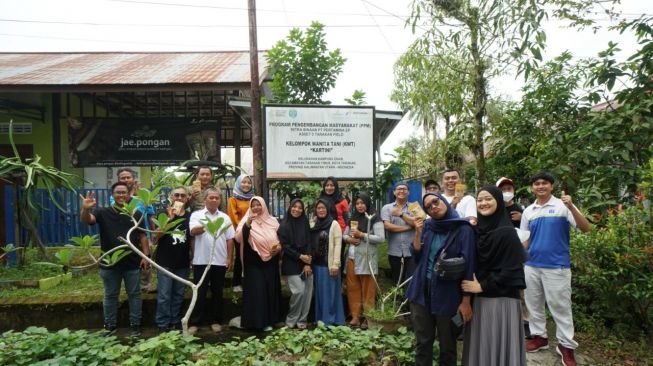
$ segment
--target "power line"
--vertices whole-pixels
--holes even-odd
[[[379,26],[374,17],[371,13],[367,5],[367,1],[363,0],[361,0],[361,2],[365,8],[368,13],[370,17],[377,26],[378,29],[387,45],[388,45],[389,49],[394,52],[394,48],[393,47],[382,28]]]
[[[209,5],[181,4],[183,3],[170,3],[153,1],[137,0],[106,0],[108,1],[126,3],[139,4],[154,5],[180,7],[195,8],[213,9],[246,11],[249,9],[242,7],[233,7]],[[301,10],[287,10],[287,11],[275,9],[265,9],[257,8],[257,12],[261,12],[282,13],[286,12],[290,13],[309,14],[334,15],[361,16],[367,17],[369,14],[359,13],[335,12],[303,11]],[[376,14],[376,16],[394,17],[396,15],[380,14]]]
[[[187,47],[191,46],[196,47],[212,47],[215,51],[216,45],[200,44],[184,44],[160,42],[117,40],[100,39],[82,38],[64,37],[50,36],[9,33],[0,33],[0,36],[13,37],[19,37],[39,39],[50,39],[70,41],[83,41],[88,42],[111,43],[119,43],[155,45],[172,46]],[[341,49],[342,53],[365,54],[374,54],[397,55],[403,54],[403,52],[372,51],[351,50]],[[242,51],[240,50],[231,50],[234,51]],[[89,53],[93,53],[90,50]]]
[[[132,23],[109,23],[87,22],[56,21],[42,20],[18,19],[0,18],[0,22],[26,23],[35,24],[73,25],[96,26],[110,26],[141,27],[164,27],[201,28],[248,28],[248,25],[197,24],[154,24]],[[372,28],[381,26],[382,27],[403,27],[402,24],[342,24],[338,25],[323,25],[327,28]],[[257,28],[309,28],[311,25],[258,25]]]
[[[120,43],[137,44],[144,45],[142,44],[153,45],[173,46],[186,47],[190,46],[201,47],[215,47],[215,45],[197,44],[182,44],[161,42],[139,41],[117,40],[96,39],[84,38],[61,37],[53,36],[32,35],[26,34],[4,33],[0,33],[0,36],[17,37],[29,38],[42,39],[51,39],[71,41],[101,42],[102,43]]]

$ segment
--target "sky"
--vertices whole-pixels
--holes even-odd
[[[24,0],[18,1],[0,0],[0,52],[145,51],[202,51],[247,50],[249,46],[248,33],[247,0]],[[397,106],[389,98],[393,85],[393,63],[420,34],[415,34],[404,24],[410,13],[410,0],[266,0],[257,2],[258,46],[260,50],[269,49],[279,40],[285,37],[292,27],[306,28],[313,20],[324,23],[328,48],[340,48],[347,61],[335,87],[325,97],[334,104],[343,104],[356,88],[365,91],[367,103],[379,109],[398,110]],[[637,48],[634,37],[604,30],[597,33],[562,27],[561,23],[549,22],[545,24],[548,46],[543,58],[549,59],[568,49],[578,58],[594,56],[607,45],[608,39],[619,43],[624,55],[628,55]],[[492,94],[517,99],[523,80],[511,73],[490,81]],[[404,139],[420,132],[408,118],[404,118],[382,147],[382,155],[391,152]],[[653,0],[623,0],[619,8],[627,17],[633,18],[642,14],[653,14]],[[607,27],[610,23],[605,15],[596,13],[597,23]]]

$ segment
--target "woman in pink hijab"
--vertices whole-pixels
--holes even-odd
[[[264,199],[258,196],[253,196],[250,200],[249,208],[237,227],[236,234],[236,240],[242,244],[240,248],[244,271],[243,288],[243,313],[241,319],[241,326],[246,329],[270,331],[280,318],[280,311],[279,307],[281,296],[281,289],[279,269],[279,255],[281,248],[277,234],[277,230],[279,226],[277,219],[270,215]]]

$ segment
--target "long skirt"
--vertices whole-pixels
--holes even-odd
[[[315,320],[324,322],[327,325],[343,325],[345,321],[341,285],[341,274],[339,270],[336,277],[331,277],[327,266],[314,265],[313,268],[314,274],[315,314]]]
[[[519,299],[503,297],[493,298],[478,296],[474,298],[473,311],[473,319],[466,325],[464,335],[463,366],[526,366],[526,361],[524,334],[524,329],[522,323],[521,305]]]
[[[269,326],[274,326],[279,321],[281,292],[280,275],[279,273],[278,256],[267,262],[253,263],[245,263],[245,275],[243,279],[243,313],[241,319],[241,326],[246,329],[262,329]]]

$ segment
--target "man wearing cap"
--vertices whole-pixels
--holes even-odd
[[[453,169],[447,169],[443,174],[442,185],[444,190],[443,195],[448,202],[456,211],[461,218],[467,218],[473,226],[476,224],[477,215],[476,206],[476,201],[474,197],[470,195],[456,195],[456,185],[462,182],[459,171]]]
[[[496,182],[496,186],[502,190],[503,198],[506,208],[506,210],[515,228],[519,229],[523,210],[522,206],[514,202],[515,187],[512,180],[506,177],[502,177]],[[526,304],[524,298],[524,291],[520,289],[520,298],[521,302],[523,323],[525,334],[527,339],[531,339],[529,323],[529,316]],[[518,229],[518,235],[523,243],[524,239],[519,235],[528,235],[528,232],[521,232]]]
[[[515,187],[513,182],[510,178],[502,177],[496,182],[496,186],[502,190],[504,202],[509,216],[513,224],[517,228],[519,228],[523,211],[522,206],[514,202]]]
[[[414,237],[414,220],[408,208],[407,200],[409,193],[408,184],[401,182],[394,185],[394,191],[395,201],[383,206],[381,210],[381,218],[384,224],[384,227],[388,234],[388,257],[391,268],[392,278],[393,284],[398,284],[412,275],[415,267],[410,250]]]
[[[527,352],[534,352],[548,348],[545,307],[547,305],[556,325],[556,336],[558,340],[557,352],[566,366],[576,366],[574,350],[579,345],[574,340],[574,328],[572,314],[570,256],[569,246],[570,236],[570,227],[576,227],[585,233],[591,229],[588,221],[573,204],[571,197],[562,190],[560,199],[553,196],[554,178],[550,173],[540,172],[530,178],[531,190],[536,195],[536,201],[525,209],[522,215],[520,229],[531,232],[528,244],[528,260],[524,268],[526,282],[525,299],[530,315],[530,331],[533,338],[526,344]]]

